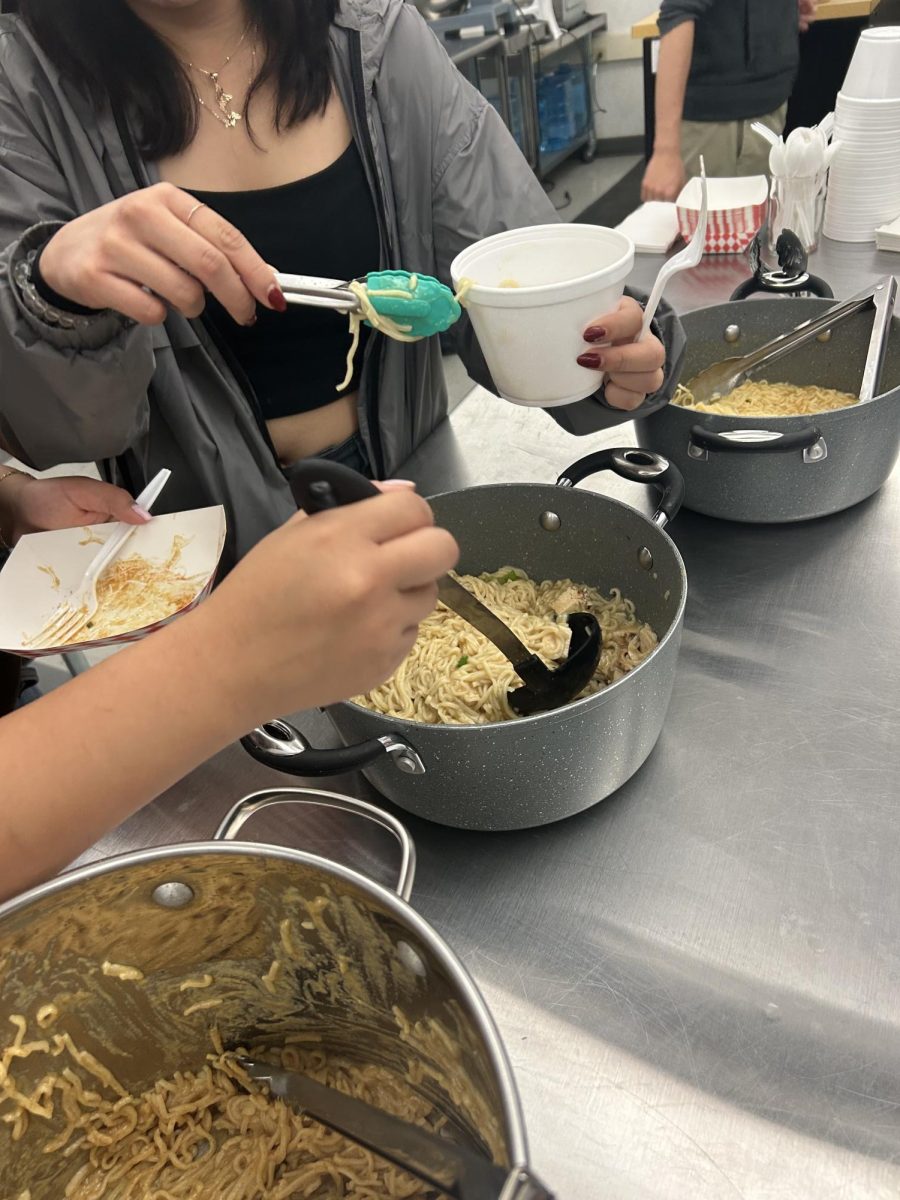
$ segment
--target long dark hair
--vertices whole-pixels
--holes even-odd
[[[186,70],[167,45],[134,13],[125,0],[19,0],[19,10],[37,40],[61,73],[85,90],[98,107],[108,100],[116,108],[134,115],[140,151],[147,159],[156,160],[182,151],[196,135],[199,113],[196,93]],[[248,93],[247,108],[262,85],[274,83],[276,99],[276,126],[280,131],[325,110],[332,89],[327,37],[340,0],[244,0],[249,23],[257,30],[263,50],[260,67]]]

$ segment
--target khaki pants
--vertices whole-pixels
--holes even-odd
[[[706,173],[710,177],[732,177],[768,174],[769,144],[751,129],[752,120],[730,122],[705,122],[683,121],[681,129],[681,152],[687,179],[700,174],[700,154],[704,157]],[[787,107],[785,103],[775,112],[752,119],[757,120],[779,134],[783,131]]]

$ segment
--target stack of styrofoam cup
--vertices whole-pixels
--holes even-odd
[[[841,142],[841,150],[831,167],[825,213],[824,232],[827,237],[845,242],[874,242],[876,228],[900,215],[900,27],[879,27],[862,31],[835,108],[834,140]]]

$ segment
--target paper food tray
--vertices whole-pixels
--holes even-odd
[[[880,250],[896,252],[900,251],[900,215],[894,220],[879,227],[875,231],[877,248]]]
[[[732,178],[711,178],[707,179],[708,219],[704,252],[708,254],[736,254],[746,250],[765,218],[769,189],[766,175]],[[696,230],[701,202],[701,180],[695,176],[685,185],[676,202],[679,226],[682,237],[688,242]]]
[[[78,586],[101,544],[115,527],[113,523],[26,535],[19,540],[0,574],[0,649],[27,658],[47,656],[69,649],[86,650],[140,639],[194,607],[211,589],[223,549],[226,527],[224,509],[220,506],[157,516],[150,523],[138,527],[119,555],[120,560],[135,555],[163,564],[169,558],[176,534],[186,539],[175,569],[181,574],[197,579],[196,593],[188,604],[164,620],[132,629],[114,637],[34,650],[27,642],[37,635],[71,589]]]
[[[635,245],[635,251],[643,253],[666,253],[679,235],[679,222],[675,204],[656,201],[651,201],[643,204],[616,227],[622,233],[629,237]]]

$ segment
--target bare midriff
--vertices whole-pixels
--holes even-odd
[[[304,458],[316,455],[329,448],[345,441],[358,431],[357,401],[359,397],[354,393],[342,397],[318,409],[268,420],[267,427],[280,463],[284,466],[288,466]]]

